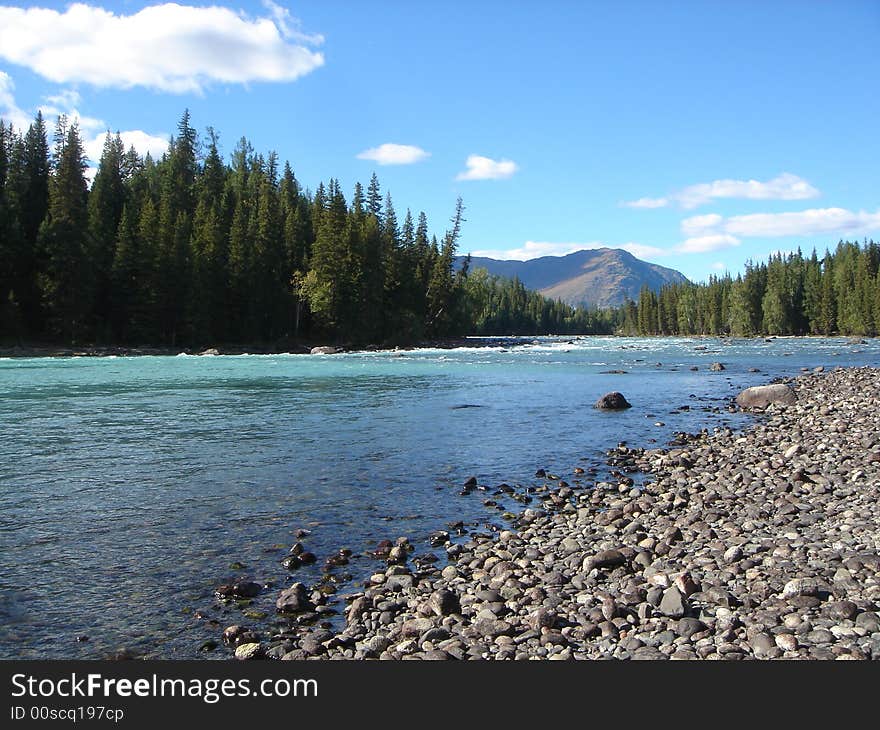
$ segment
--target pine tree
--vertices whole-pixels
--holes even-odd
[[[39,230],[38,245],[45,258],[45,266],[39,276],[39,283],[52,331],[67,341],[76,343],[84,328],[85,320],[90,308],[91,290],[91,277],[87,259],[88,191],[85,176],[86,163],[76,121],[68,126],[63,118],[59,120],[55,158],[55,172],[51,179],[48,215]]]
[[[123,165],[125,152],[122,140],[118,133],[113,137],[107,132],[98,169],[88,198],[89,224],[88,253],[93,271],[95,292],[91,317],[94,323],[108,322],[111,294],[111,272],[114,260],[117,235],[126,196]],[[105,340],[109,334],[105,327],[101,333]]]

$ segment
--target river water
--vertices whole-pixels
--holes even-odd
[[[747,416],[727,412],[727,403],[741,388],[817,366],[880,364],[880,343],[830,339],[725,340],[686,338],[653,339],[589,337],[522,339],[522,345],[315,356],[277,355],[0,359],[0,658],[101,658],[122,648],[153,658],[191,658],[222,655],[199,652],[200,645],[231,623],[247,622],[236,608],[223,608],[211,597],[216,586],[237,575],[281,584],[290,579],[280,564],[299,527],[312,531],[304,542],[320,559],[295,577],[310,583],[320,576],[320,560],[343,546],[353,550],[351,591],[376,565],[361,554],[383,539],[407,535],[424,554],[429,533],[459,519],[482,532],[502,526],[500,511],[483,506],[484,492],[460,496],[461,483],[473,474],[485,485],[528,483],[538,467],[569,478],[575,466],[602,465],[604,450],[623,440],[635,446],[665,445],[676,432],[745,424]],[[594,410],[595,399],[611,389],[623,392],[634,408],[612,413]],[[270,611],[277,590],[269,590],[249,608]],[[714,360],[726,365],[723,372],[708,371]]]

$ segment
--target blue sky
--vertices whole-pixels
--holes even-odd
[[[460,194],[467,209],[460,250],[506,258],[525,258],[599,246],[624,247],[642,258],[678,269],[696,281],[778,251],[832,247],[839,238],[880,237],[880,144],[878,139],[880,2],[789,2],[508,2],[304,0],[288,3],[217,0],[215,5],[176,6],[130,1],[72,6],[65,2],[13,3],[0,1],[0,116],[23,124],[39,109],[77,114],[91,150],[99,150],[102,129],[121,130],[139,149],[159,151],[186,107],[198,129],[216,128],[226,155],[244,134],[258,151],[276,150],[306,187],[335,176],[347,192],[376,171],[399,211],[425,209],[432,228],[441,234]]]

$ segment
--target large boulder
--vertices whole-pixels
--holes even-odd
[[[784,384],[772,384],[761,386],[753,386],[742,391],[735,399],[737,404],[744,409],[762,409],[773,403],[788,405],[794,404],[797,399],[794,389]]]
[[[626,399],[622,393],[615,391],[603,395],[597,402],[595,406],[596,408],[606,410],[623,410],[631,407],[631,405]]]
[[[333,346],[317,346],[310,349],[310,354],[314,355],[318,355],[337,354],[343,351],[342,348],[337,347]]]

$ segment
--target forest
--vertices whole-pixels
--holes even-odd
[[[311,191],[302,187],[288,162],[281,165],[276,153],[258,154],[244,137],[224,162],[216,132],[210,126],[202,139],[186,111],[166,152],[158,161],[125,148],[119,134],[108,135],[91,186],[77,122],[59,116],[52,137],[40,112],[24,133],[0,121],[0,342],[182,346],[258,343],[269,346],[326,341],[360,347],[404,345],[466,335],[601,334],[646,335],[877,335],[880,329],[880,243],[841,241],[825,255],[777,254],[735,276],[711,277],[707,283],[668,285],[656,293],[644,286],[637,300],[609,310],[576,308],[526,289],[520,281],[490,276],[485,270],[453,265],[465,215],[461,198],[442,236],[430,233],[426,214],[406,211],[401,222],[388,191],[383,193],[375,173],[366,187],[357,182],[348,200],[334,178]]]
[[[707,283],[665,286],[658,294],[643,287],[637,302],[626,302],[616,319],[618,330],[624,334],[655,335],[729,335],[743,337],[765,335],[842,335],[875,336],[880,332],[880,246],[871,239],[861,242],[839,241],[834,251],[826,251],[821,260],[814,249],[808,258],[801,251],[773,254],[766,263],[747,263],[744,272],[736,276],[711,277]]]
[[[465,210],[459,198],[448,229],[440,238],[430,234],[425,213],[397,215],[389,191],[383,194],[375,173],[366,188],[357,183],[348,201],[334,178],[312,192],[300,186],[289,163],[281,165],[276,154],[259,155],[243,137],[225,163],[213,128],[201,139],[186,111],[166,152],[158,161],[125,148],[119,134],[108,136],[91,186],[77,122],[59,117],[50,143],[46,123],[40,113],[24,133],[0,123],[0,341],[116,344],[189,345],[330,341],[359,346],[387,346],[471,334],[611,332],[613,314],[577,309],[524,289],[520,283],[453,266]]]

